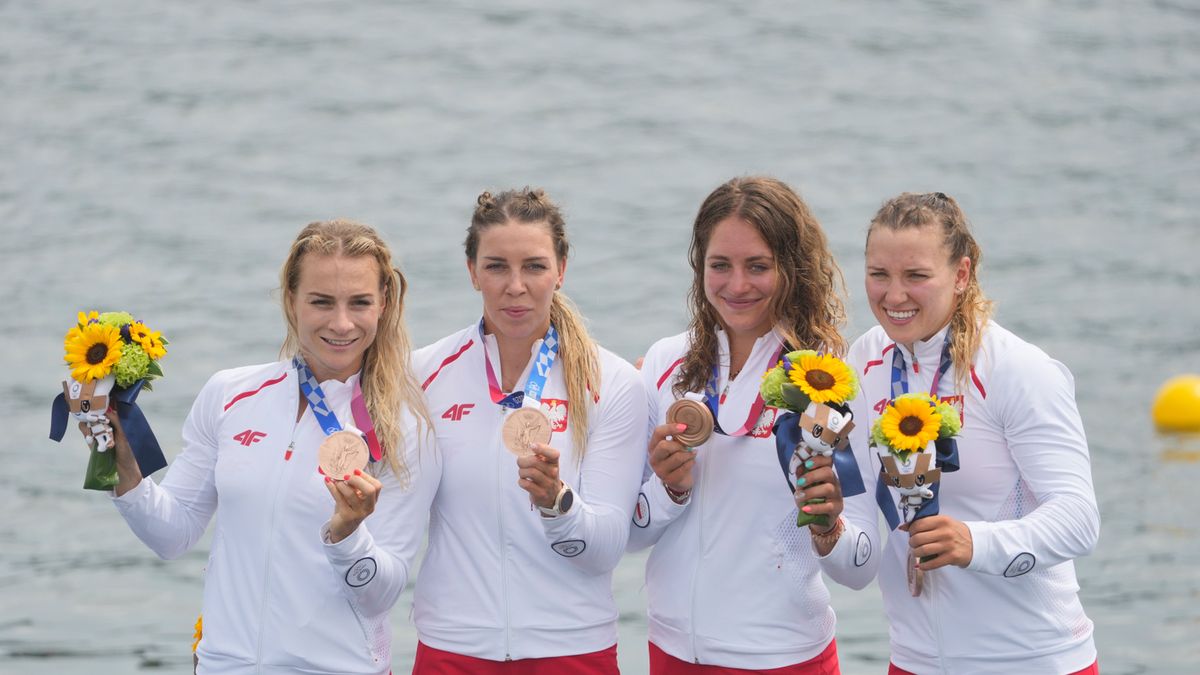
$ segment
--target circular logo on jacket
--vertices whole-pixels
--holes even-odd
[[[1023,575],[1030,571],[1035,567],[1036,561],[1035,556],[1028,552],[1023,552],[1014,558],[1005,571],[1003,576],[1011,578]]]
[[[872,551],[871,541],[866,533],[860,533],[856,545],[855,556],[854,563],[856,567],[861,567],[870,559]]]
[[[355,562],[348,570],[345,576],[345,580],[348,585],[356,588],[364,586],[372,580],[376,574],[377,570],[377,565],[375,560],[370,557],[365,557]]]
[[[633,516],[633,523],[636,527],[645,528],[650,524],[650,512],[647,498],[644,492],[639,492]]]
[[[552,549],[560,555],[570,558],[580,554],[586,549],[586,543],[582,540],[566,540],[555,543],[551,545]]]

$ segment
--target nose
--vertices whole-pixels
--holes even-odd
[[[889,304],[893,305],[902,303],[907,300],[907,293],[902,283],[898,281],[888,281],[884,295],[884,301]]]
[[[349,311],[347,307],[343,305],[339,305],[335,310],[330,322],[330,328],[338,333],[347,333],[353,330],[354,324],[351,319]]]
[[[747,292],[751,289],[750,276],[743,270],[739,268],[735,268],[730,278],[729,286],[735,295],[741,295]]]
[[[507,294],[513,296],[520,296],[526,291],[526,283],[519,270],[515,270],[510,273],[505,289]]]

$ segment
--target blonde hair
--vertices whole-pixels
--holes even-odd
[[[690,345],[673,390],[677,394],[703,391],[718,357],[718,341],[715,327],[722,324],[719,313],[706,297],[704,287],[705,261],[710,239],[717,225],[733,216],[752,224],[762,237],[774,257],[778,279],[777,289],[770,306],[770,315],[775,329],[792,349],[815,349],[841,356],[847,345],[838,329],[845,323],[844,278],[829,249],[821,226],[798,194],[782,181],[766,176],[736,177],[716,188],[702,203],[694,222],[689,256],[694,275],[688,297],[691,310]]]
[[[287,335],[281,349],[282,358],[292,358],[299,350],[297,323],[293,306],[294,295],[299,283],[302,262],[306,255],[344,256],[349,258],[370,257],[377,261],[384,304],[375,339],[365,351],[361,379],[363,395],[383,452],[393,471],[403,484],[407,481],[408,469],[404,461],[405,440],[402,433],[401,412],[406,409],[418,416],[418,435],[432,427],[420,386],[416,380],[410,364],[411,342],[403,318],[404,299],[408,283],[400,270],[394,266],[389,248],[372,228],[349,220],[333,220],[309,223],[296,237],[280,274],[283,310],[287,325]]]
[[[981,348],[983,332],[994,308],[994,303],[985,296],[978,280],[978,270],[982,260],[982,252],[970,231],[969,224],[963,211],[955,200],[942,192],[925,193],[903,193],[885,202],[871,221],[867,237],[879,227],[894,230],[926,227],[937,227],[942,236],[942,242],[948,253],[948,263],[955,267],[964,256],[971,260],[967,283],[963,291],[957,295],[950,322],[951,359],[955,369],[957,387],[965,389],[976,352]]]
[[[578,460],[581,461],[586,451],[590,410],[600,396],[600,368],[597,348],[588,333],[581,315],[567,296],[557,289],[553,295],[550,310],[550,322],[558,332],[559,348],[557,359],[562,366],[569,402],[568,416]],[[468,261],[475,261],[482,232],[494,226],[512,223],[545,225],[551,238],[559,265],[567,259],[570,247],[565,232],[565,222],[559,207],[545,195],[544,190],[527,188],[520,190],[506,190],[494,196],[487,191],[479,195],[464,245]]]

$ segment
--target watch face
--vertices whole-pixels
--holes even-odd
[[[557,511],[561,514],[565,514],[569,511],[573,503],[573,491],[568,489],[562,494]]]

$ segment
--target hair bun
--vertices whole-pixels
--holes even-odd
[[[493,197],[491,193],[487,191],[483,191],[477,198],[477,206],[485,209],[494,207],[495,205]]]

